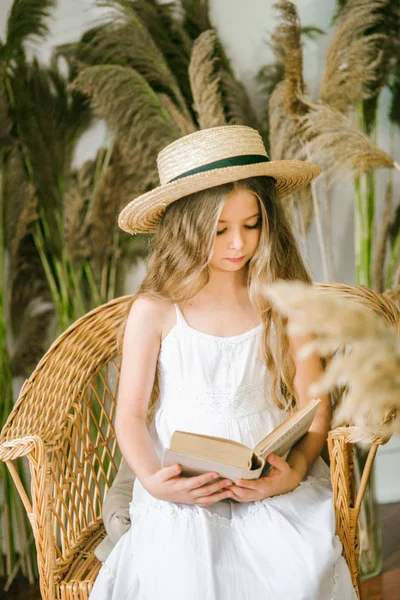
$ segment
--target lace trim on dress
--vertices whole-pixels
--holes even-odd
[[[255,386],[244,386],[238,387],[232,391],[228,389],[221,389],[208,387],[200,388],[191,388],[187,386],[177,385],[173,386],[172,392],[170,392],[172,386],[168,385],[168,398],[164,398],[162,407],[176,409],[182,411],[187,407],[191,411],[198,411],[208,415],[213,415],[223,418],[235,418],[245,416],[259,412],[268,407],[267,400],[265,393],[265,382]],[[190,398],[190,407],[187,399]]]
[[[172,502],[160,501],[154,503],[140,502],[136,504],[134,500],[128,505],[132,522],[136,513],[142,518],[146,518],[145,514],[150,516],[153,511],[157,510],[163,513],[163,517],[168,519],[187,518],[196,518],[200,516],[205,516],[214,526],[231,529],[236,529],[239,521],[242,522],[247,520],[257,514],[263,505],[282,496],[287,496],[296,492],[299,487],[307,487],[311,485],[321,484],[325,484],[325,478],[317,478],[313,476],[308,476],[293,490],[285,494],[276,495],[261,501],[251,502],[248,503],[248,513],[242,516],[236,516],[229,519],[218,514],[210,511],[205,507],[198,507],[195,505],[191,508],[182,507]]]
[[[333,588],[331,600],[335,600],[338,598],[337,591],[338,593],[339,583],[339,576],[338,572],[337,567],[338,560],[336,560],[333,566]]]

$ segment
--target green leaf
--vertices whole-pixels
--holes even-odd
[[[71,94],[67,82],[55,67],[47,69],[42,67],[36,59],[30,64],[20,60],[14,68],[9,82],[14,98],[14,104],[12,108],[15,136],[22,147],[27,171],[36,189],[41,205],[44,209],[47,221],[54,234],[58,231],[54,213],[61,212],[64,181],[69,172],[75,146],[82,132],[87,128],[91,117],[87,101],[81,96]],[[59,244],[56,233],[53,239],[53,251],[57,251]]]
[[[13,4],[9,13],[6,30],[6,53],[10,58],[14,51],[21,50],[23,43],[29,38],[35,37],[42,38],[46,36],[49,30],[46,21],[50,15],[56,4],[55,0],[14,0]]]

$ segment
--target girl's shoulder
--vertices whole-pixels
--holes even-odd
[[[154,328],[159,333],[160,341],[162,340],[175,323],[175,314],[174,305],[172,301],[165,299],[154,298],[140,293],[135,299],[129,311],[127,327],[129,328],[129,324],[135,322],[141,322],[150,326],[154,332]]]

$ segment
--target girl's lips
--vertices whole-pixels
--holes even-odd
[[[244,256],[237,258],[228,258],[226,259],[232,262],[239,262],[243,260],[244,258]]]

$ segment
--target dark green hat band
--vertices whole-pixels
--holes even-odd
[[[212,162],[190,170],[172,179],[169,183],[185,177],[199,173],[204,172],[215,169],[230,167],[235,166],[241,166],[255,164],[265,162],[270,162],[269,157],[262,155],[243,155],[239,156],[231,157]]]

